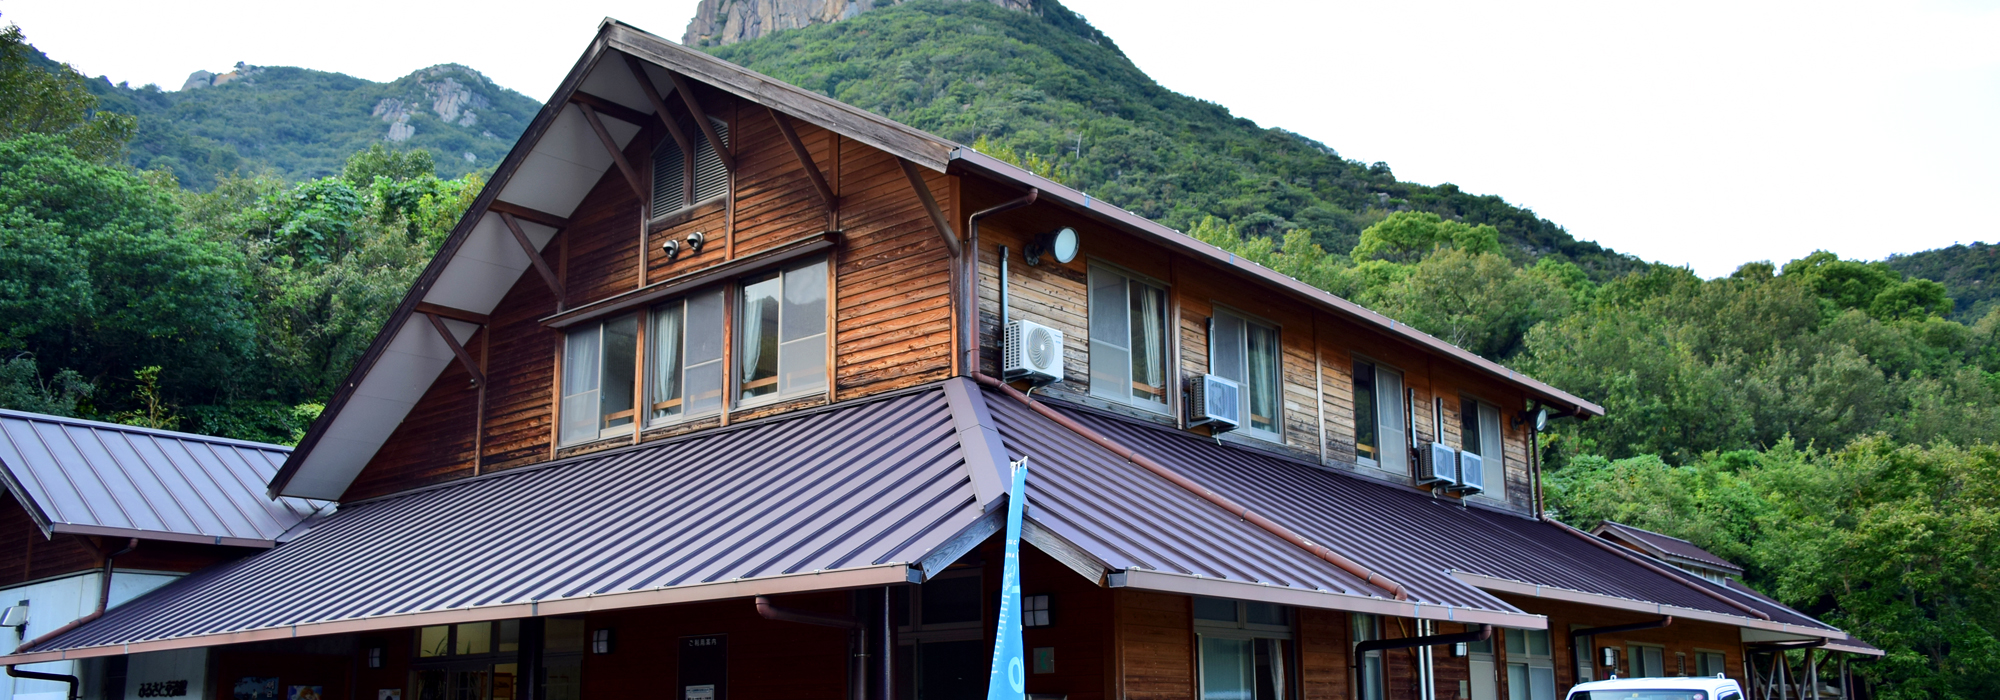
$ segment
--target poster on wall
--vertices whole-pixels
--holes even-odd
[[[716,634],[681,638],[678,669],[680,691],[674,700],[727,700],[727,656],[726,635]]]
[[[233,696],[235,700],[278,700],[279,684],[279,677],[243,677],[235,684]]]
[[[323,686],[313,686],[295,685],[289,687],[286,700],[322,700]]]

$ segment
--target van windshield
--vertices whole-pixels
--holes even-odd
[[[1636,689],[1624,690],[1613,690],[1578,691],[1570,695],[1568,700],[1710,700],[1707,691],[1678,689]]]

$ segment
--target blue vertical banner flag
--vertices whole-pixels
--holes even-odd
[[[1025,700],[1025,667],[1023,655],[1019,549],[1025,498],[1025,484],[1028,468],[1026,458],[1013,465],[1012,483],[1009,492],[1001,602],[987,696],[988,700]]]

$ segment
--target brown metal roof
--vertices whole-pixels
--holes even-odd
[[[351,504],[287,545],[174,582],[6,663],[486,619],[504,619],[636,606],[903,582],[911,576],[910,566],[982,516],[944,391],[933,389],[802,414]]]
[[[290,447],[0,409],[0,478],[45,534],[67,533],[269,548],[286,532],[331,504],[294,498],[268,499],[262,491],[290,451]]]
[[[1594,530],[1591,534],[1632,543],[1656,557],[1669,560],[1679,559],[1697,565],[1732,573],[1741,574],[1745,569],[1686,540],[1607,520]]]

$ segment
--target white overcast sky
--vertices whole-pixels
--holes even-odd
[[[1846,2],[1709,2],[1402,0],[1395,2],[1240,0],[1064,0],[1117,42],[1142,69],[1171,89],[1225,105],[1237,115],[1304,134],[1364,162],[1387,161],[1402,179],[1502,196],[1566,227],[1572,234],[1651,260],[1690,266],[1705,276],[1725,275],[1746,260],[1790,260],[1822,247],[1849,258],[1876,258],[1963,242],[2000,240],[1992,209],[2000,203],[2000,2]],[[605,15],[678,40],[695,0],[573,2],[293,2],[0,0],[0,22],[17,23],[38,47],[92,75],[175,90],[194,69],[222,72],[235,63],[305,66],[384,82],[437,62],[464,63],[535,99],[546,99]]]

